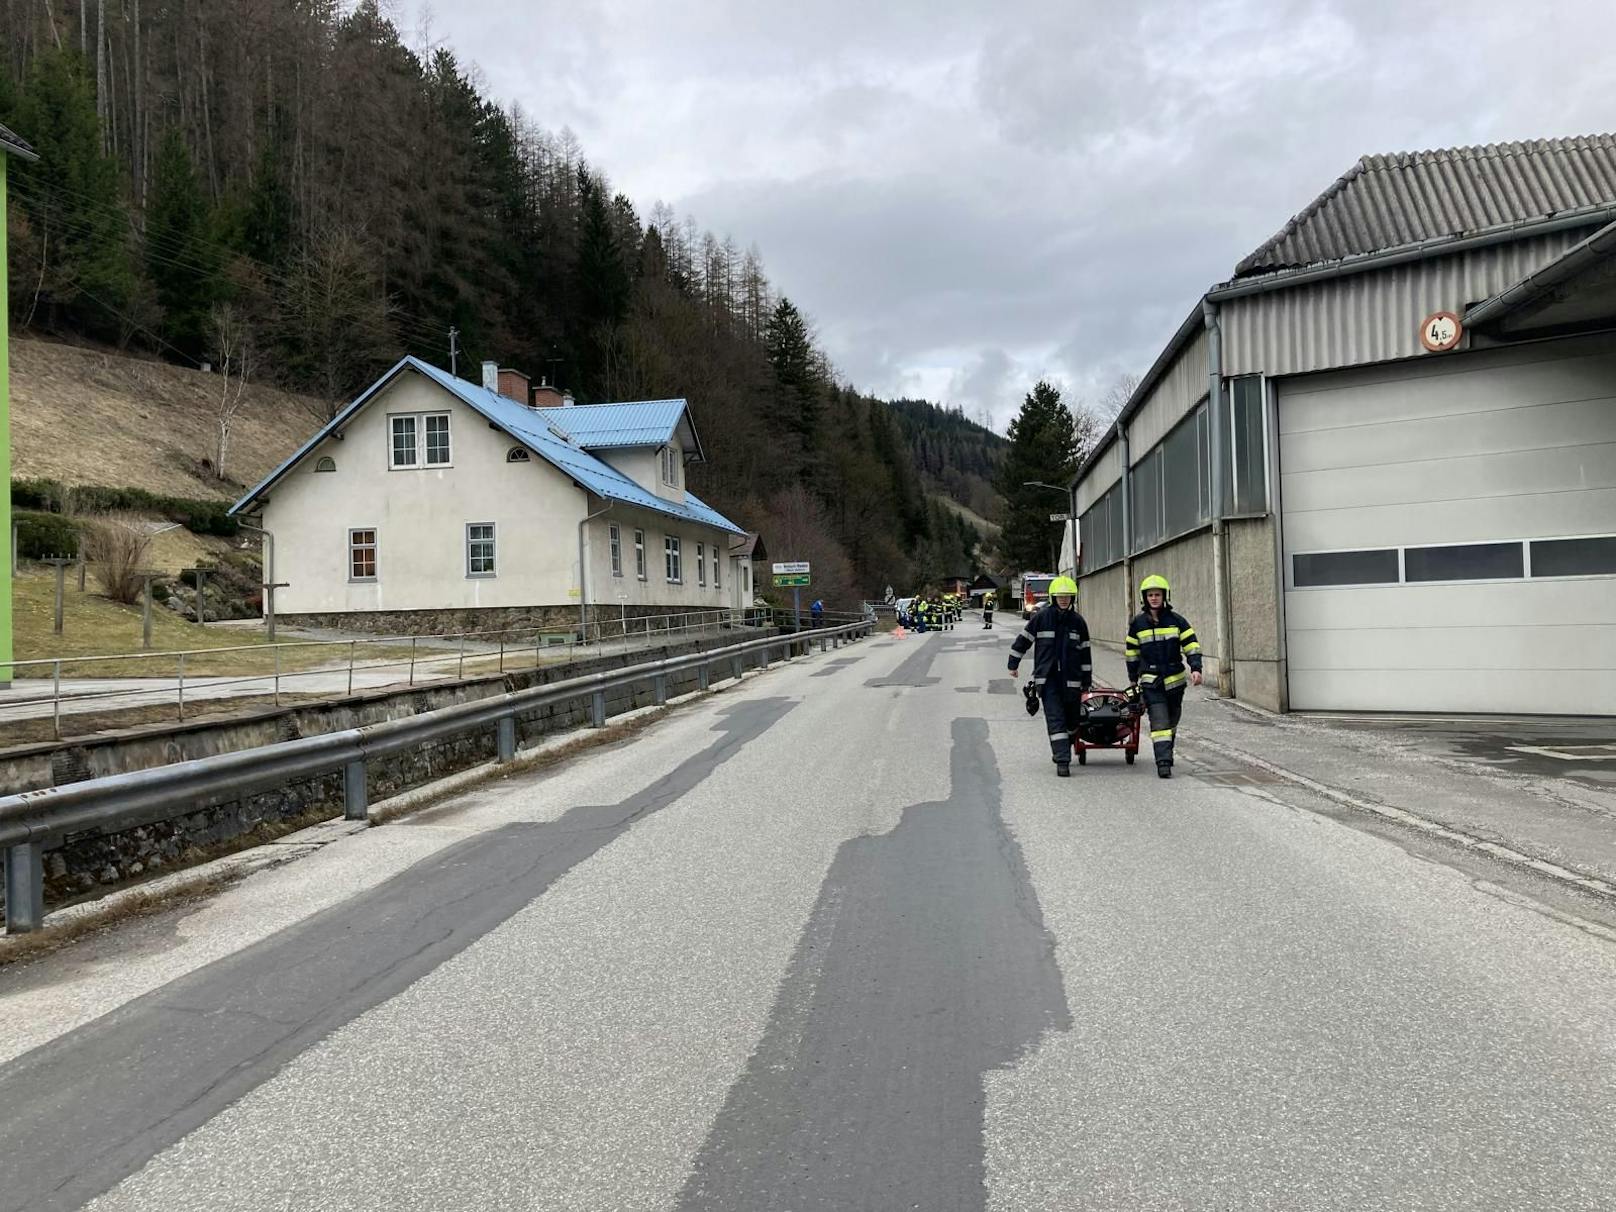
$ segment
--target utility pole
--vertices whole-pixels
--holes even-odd
[[[457,376],[458,340],[459,332],[457,327],[450,327],[449,334],[451,365],[451,374]]]

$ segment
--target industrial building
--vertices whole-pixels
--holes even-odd
[[[1074,488],[1082,542],[1080,599],[1096,638],[1120,644],[1140,576],[1157,571],[1173,581],[1175,606],[1195,623],[1222,692],[1276,710],[1616,714],[1616,137],[1604,135],[1365,157],[1199,299],[1080,471]]]

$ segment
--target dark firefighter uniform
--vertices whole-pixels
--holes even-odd
[[[1185,667],[1186,660],[1191,671],[1202,671],[1201,646],[1189,621],[1171,609],[1167,596],[1169,587],[1165,577],[1149,576],[1141,583],[1141,602],[1149,589],[1162,589],[1164,597],[1163,607],[1153,615],[1147,605],[1131,622],[1124,647],[1128,678],[1140,686],[1149,715],[1150,733],[1158,772],[1166,776],[1172,767],[1174,742],[1189,676]]]
[[[1079,695],[1093,685],[1089,629],[1082,615],[1074,607],[1063,611],[1051,598],[1049,603],[1036,612],[1012,644],[1007,668],[1014,673],[1030,648],[1034,661],[1032,685],[1038,688],[1057,772],[1064,775],[1070,763],[1072,731],[1078,724]]]

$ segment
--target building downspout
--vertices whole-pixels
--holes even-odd
[[[241,519],[238,523],[242,529],[258,533],[261,537],[264,549],[263,570],[264,574],[263,595],[267,640],[272,643],[276,641],[276,628],[274,602],[274,591],[278,587],[275,577],[275,543],[273,533],[261,526]]]
[[[1216,642],[1219,661],[1218,693],[1222,697],[1234,697],[1236,692],[1234,674],[1226,551],[1227,546],[1223,504],[1224,494],[1222,452],[1227,441],[1225,412],[1223,401],[1220,309],[1217,303],[1209,298],[1202,301],[1203,317],[1208,340],[1208,358],[1209,444],[1211,464],[1211,500]]]
[[[1131,449],[1125,422],[1119,414],[1115,427],[1121,451],[1122,465],[1121,481],[1122,501],[1122,558],[1124,587],[1124,619],[1131,619],[1133,614],[1134,577],[1132,554],[1133,537],[1131,507]]]
[[[613,508],[613,502],[608,501],[603,509],[593,514],[588,514],[580,521],[578,530],[579,580],[581,642],[588,643],[587,628],[588,624],[587,593],[586,530],[588,523],[606,515]]]

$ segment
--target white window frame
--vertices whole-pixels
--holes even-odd
[[[453,467],[452,413],[448,411],[436,410],[412,413],[388,413],[388,470],[439,469]],[[440,420],[444,421],[445,458],[431,461],[428,456],[428,420]],[[409,421],[412,435],[411,445],[413,461],[401,461],[398,457],[397,431],[399,422]]]
[[[642,582],[648,580],[647,556],[645,542],[645,530],[637,528],[634,532],[634,542],[636,559],[637,577]]]
[[[348,533],[348,579],[350,583],[373,583],[379,579],[379,535],[378,528],[372,526],[350,527]],[[368,550],[370,554],[371,574],[361,575],[355,573],[355,553],[361,550]],[[355,536],[367,533],[370,537],[369,543],[363,544],[356,543]]]
[[[622,560],[622,552],[620,528],[617,523],[609,523],[609,546],[611,573],[615,577],[619,578],[623,577]]]
[[[721,589],[720,571],[721,563],[718,544],[714,543],[711,556],[712,562],[712,585],[715,590]]]
[[[680,461],[677,448],[671,445],[662,448],[660,453],[661,461],[661,477],[664,484],[669,487],[676,488],[680,487],[679,470]]]
[[[664,534],[665,580],[667,584],[683,584],[682,575],[682,558],[681,541],[678,535]]]
[[[705,543],[698,541],[696,545],[696,556],[698,587],[705,588],[707,583]]]
[[[497,576],[498,561],[497,556],[497,528],[494,522],[469,522],[465,524],[464,535],[465,540],[466,576],[470,579],[490,579]],[[484,570],[476,570],[475,565],[477,558],[475,552],[476,546],[486,544],[489,549],[487,555],[488,567]],[[474,537],[473,529],[487,527],[487,538]]]

